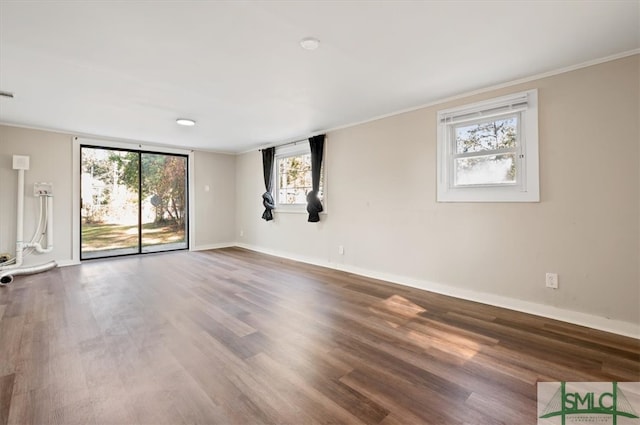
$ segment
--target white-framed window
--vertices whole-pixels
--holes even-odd
[[[437,198],[438,202],[539,202],[538,141],[537,90],[531,90],[490,100],[439,111],[437,115],[438,122],[437,131]]]
[[[310,148],[308,143],[303,142],[289,146],[281,147],[276,149],[274,165],[275,169],[274,171],[275,181],[274,189],[275,193],[276,211],[288,211],[305,212],[307,204],[306,196],[312,189],[311,156]],[[321,173],[320,184],[318,197],[324,205],[324,164]]]

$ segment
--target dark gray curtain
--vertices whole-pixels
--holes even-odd
[[[273,220],[273,216],[272,211],[275,207],[274,199],[271,192],[273,183],[273,166],[275,154],[275,147],[270,147],[272,148],[262,149],[263,168],[265,191],[262,196],[263,202],[265,209],[263,213],[262,218],[267,221]]]
[[[308,218],[308,222],[319,222],[320,220],[319,213],[323,211],[323,207],[318,197],[319,188],[323,157],[324,147],[325,135],[320,135],[309,138],[311,155],[312,189],[307,195],[307,210],[309,214]]]

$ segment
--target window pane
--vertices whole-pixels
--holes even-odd
[[[312,189],[311,157],[310,153],[286,157],[277,158],[277,176],[278,182],[277,191],[277,203],[287,205],[307,205],[306,196]],[[323,178],[321,170],[320,189],[318,196],[321,201],[323,198]]]
[[[188,248],[187,239],[187,157],[183,156],[155,153],[141,153],[142,165],[141,169],[142,209],[142,252],[155,252]]]
[[[473,124],[464,124],[455,128],[455,149],[456,153],[467,153],[516,147],[518,123],[518,114],[504,118],[494,119]]]
[[[283,204],[306,204],[306,194],[312,190],[311,171],[311,154],[300,155],[282,158],[278,158],[278,174],[279,184],[278,203]]]
[[[509,154],[479,156],[468,158],[457,158],[455,161],[455,186],[468,185],[501,184],[511,184],[516,182],[516,157],[515,153],[508,153]]]
[[[87,259],[139,253],[138,227],[139,199],[137,188],[139,183],[138,170],[138,155],[134,152],[106,148],[81,146],[81,259]]]

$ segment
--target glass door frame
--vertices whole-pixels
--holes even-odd
[[[186,215],[185,236],[186,248],[162,251],[143,252],[139,240],[138,253],[98,257],[104,259],[125,256],[184,250],[192,250],[192,239],[194,224],[194,151],[167,147],[101,140],[77,137],[73,137],[73,154],[72,158],[73,174],[73,208],[72,227],[73,239],[72,254],[73,260],[68,264],[78,264],[82,261],[92,260],[90,259],[81,259],[82,245],[81,229],[82,225],[81,214],[81,152],[81,147],[98,148],[125,151],[132,151],[140,154],[144,153],[153,154],[163,154],[175,156],[181,156],[186,158],[186,179],[185,183],[186,209]],[[139,210],[139,221],[141,212]]]

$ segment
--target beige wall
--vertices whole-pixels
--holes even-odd
[[[54,196],[53,200],[54,238],[54,250],[47,254],[33,254],[25,257],[24,265],[39,264],[54,259],[63,263],[72,261],[72,190],[72,141],[70,135],[4,126],[0,126],[0,252],[15,255],[16,233],[17,173],[12,167],[12,155],[28,155],[30,159],[30,169],[25,172],[24,223],[24,237],[29,240],[35,230],[39,210],[38,201],[33,195],[33,184],[37,182],[48,182],[53,183]]]
[[[195,152],[194,165],[194,186],[193,190],[195,211],[192,246],[196,249],[204,249],[226,244],[232,244],[235,239],[235,197],[236,193],[235,180],[235,156],[205,152]]]
[[[38,205],[32,194],[33,182],[52,182],[54,186],[54,251],[49,254],[34,254],[25,258],[25,265],[38,264],[53,259],[62,264],[73,263],[73,238],[72,234],[73,200],[73,146],[72,135],[0,125],[0,253],[15,254],[17,172],[12,169],[12,155],[19,154],[30,156],[30,170],[25,173],[25,200],[24,233],[26,238],[31,238],[37,219]],[[194,179],[194,222],[191,246],[195,249],[232,244],[234,240],[235,214],[235,156],[204,152],[195,152],[193,173]],[[205,184],[211,188],[209,192],[204,191]]]
[[[407,278],[408,280],[484,293],[632,323],[640,323],[639,242],[639,105],[639,55],[634,56],[414,111],[329,133],[326,144],[326,156],[328,213],[319,224],[307,223],[304,215],[279,213],[271,224],[261,220],[260,196],[263,191],[261,157],[257,151],[237,157],[237,241],[250,247],[318,262]],[[538,87],[541,203],[436,203],[436,110]],[[560,289],[555,291],[544,287],[545,272],[559,272]],[[338,255],[338,245],[344,245],[344,255]]]

